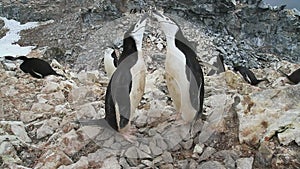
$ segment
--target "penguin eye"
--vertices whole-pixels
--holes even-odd
[[[171,19],[167,18],[165,19],[168,21]]]

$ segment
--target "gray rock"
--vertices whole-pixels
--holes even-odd
[[[94,164],[99,164],[103,162],[104,160],[113,155],[115,155],[110,152],[111,151],[107,151],[106,149],[98,149],[97,151],[93,153],[89,153],[87,157],[88,157],[88,162]]]
[[[122,168],[127,169],[131,168],[130,167],[130,165],[129,165],[124,157],[121,157],[119,161],[119,165],[120,164]]]
[[[148,167],[154,168],[153,162],[149,160],[142,160],[141,163]]]
[[[157,156],[159,157],[155,157],[153,160],[153,164],[156,165],[160,164],[163,160],[161,156]]]
[[[125,157],[130,158],[138,159],[136,158],[138,158],[138,154],[137,149],[136,147],[131,147],[127,149],[125,153]]]
[[[266,167],[271,165],[272,157],[274,153],[274,151],[268,147],[268,145],[266,143],[262,143],[259,148],[257,153],[255,157],[255,161],[259,164],[265,167]]]
[[[163,169],[173,169],[174,168],[172,164],[164,164],[166,165],[161,165],[160,168]]]
[[[32,106],[31,111],[36,112],[51,112],[55,109],[54,108],[53,106],[46,103],[34,103]]]
[[[198,145],[200,144],[196,144],[194,148],[193,153],[202,154],[204,146],[204,144]]]
[[[192,146],[193,145],[193,141],[191,138],[190,140],[183,142],[180,143],[180,144],[185,150],[189,150]]]
[[[246,103],[243,105],[239,104],[237,111],[240,123],[239,128],[239,138],[240,142],[246,142],[250,144],[256,144],[263,141],[268,140],[274,135],[278,132],[283,133],[279,136],[282,143],[287,144],[293,140],[297,139],[299,135],[298,133],[300,129],[298,124],[299,118],[297,114],[300,110],[300,108],[294,100],[300,99],[300,96],[296,90],[300,90],[300,85],[290,87],[286,87],[279,89],[271,89],[265,90],[261,92],[253,92],[252,94],[242,97],[241,103]],[[248,106],[253,105],[249,110]],[[280,131],[283,127],[285,131]],[[289,105],[288,110],[285,106]],[[290,133],[285,135],[284,132]],[[288,126],[294,126],[291,128]],[[259,123],[261,125],[256,125]]]
[[[71,169],[75,168],[86,169],[89,167],[88,158],[84,156],[82,156],[77,162],[70,165],[66,165],[68,166],[64,165],[61,166],[57,169]]]
[[[154,156],[157,156],[162,154],[163,153],[162,149],[158,147],[155,143],[152,142],[151,141],[149,146],[151,151]]]
[[[164,162],[169,163],[173,163],[173,158],[170,152],[164,151],[162,155],[161,155]]]
[[[251,157],[249,158],[241,158],[236,161],[237,165],[237,169],[252,169],[252,167],[254,159],[255,158]]]
[[[49,81],[44,88],[42,88],[41,92],[44,93],[48,93],[57,92],[55,91],[59,90],[59,84],[58,83]]]
[[[189,165],[189,169],[197,169],[198,164],[199,166],[198,162],[192,159],[190,159]]]
[[[166,142],[165,141],[165,140],[161,135],[157,134],[154,136],[154,139],[156,143],[156,144],[159,148],[163,150],[163,151],[168,149],[168,146]]]
[[[20,163],[22,160],[18,157],[17,152],[15,149],[13,144],[9,142],[3,141],[5,142],[1,142],[0,147],[0,155],[2,159],[4,164],[15,163]]]
[[[188,168],[189,162],[189,161],[185,159],[186,160],[182,160],[178,161],[178,167],[181,168],[185,168],[183,169]]]
[[[59,150],[55,149],[51,149],[42,154],[37,163],[35,166],[35,168],[47,169],[48,168],[57,168],[58,166],[65,165],[65,166],[70,165],[73,163],[71,159],[63,152]]]
[[[207,147],[202,154],[199,159],[199,161],[207,160],[210,156],[216,152],[216,150],[212,147]]]
[[[53,134],[54,132],[53,128],[51,128],[51,127],[47,125],[45,125],[41,126],[41,127],[37,129],[37,133],[36,136],[37,134],[37,139],[40,139],[49,135]]]
[[[21,140],[28,143],[32,142],[32,141],[27,134],[26,130],[25,129],[24,123],[20,121],[0,121],[0,124],[3,125],[7,125],[11,132],[15,135]]]
[[[198,169],[225,169],[225,168],[220,162],[214,161],[210,161],[202,163],[198,166]]]
[[[121,169],[121,165],[120,167],[118,160],[117,161],[117,157],[112,156],[112,157],[105,159],[101,168],[106,169],[113,169],[111,168],[116,169]]]
[[[149,146],[146,145],[141,143],[139,147],[139,151],[140,150],[148,154],[151,154],[151,150],[150,150]]]

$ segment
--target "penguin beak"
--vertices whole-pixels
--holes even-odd
[[[147,19],[149,15],[146,13],[142,16],[142,18],[134,25],[139,25],[133,29],[132,33],[135,33],[139,31],[143,28],[145,28]]]
[[[140,20],[139,24],[140,23],[141,25],[143,21],[144,22],[149,16],[148,13],[145,13]]]
[[[163,15],[162,15],[157,11],[156,10],[152,12],[152,17],[154,21],[158,21],[162,20],[163,17],[164,19]]]

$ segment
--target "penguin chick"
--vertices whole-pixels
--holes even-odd
[[[286,74],[279,69],[277,70],[289,79],[288,80],[292,82],[294,84],[298,84],[300,81],[300,68],[294,71],[294,72],[289,75]]]
[[[109,79],[110,79],[112,75],[116,69],[118,63],[118,59],[116,54],[115,49],[109,47],[109,48],[106,49],[104,55],[104,67]]]
[[[145,62],[142,55],[142,47],[143,35],[145,28],[148,15],[146,14],[137,22],[125,33],[123,41],[123,50],[118,61],[118,66],[111,78],[106,91],[105,102],[105,110],[106,114],[105,119],[111,127],[122,134],[127,140],[131,141],[131,121],[137,107],[144,93],[145,83],[145,79],[146,67]]]
[[[61,76],[64,77],[63,75],[59,74],[54,70],[52,68],[49,63],[48,63],[45,61],[38,58],[28,58],[25,56],[14,57],[12,56],[5,56],[5,59],[14,61],[17,60],[21,60],[24,62],[20,65],[20,69],[25,73],[29,73],[32,77],[39,78],[43,78],[49,75]]]
[[[256,85],[263,81],[267,81],[269,80],[265,78],[263,79],[257,79],[255,75],[252,71],[245,67],[241,66],[235,66],[233,67],[235,72],[237,72],[238,71],[243,77],[246,82],[252,85]]]
[[[166,75],[166,80],[168,89],[176,109],[181,115],[182,119],[186,122],[192,122],[200,117],[202,113],[203,108],[204,94],[204,79],[202,69],[197,59],[197,56],[190,43],[184,36],[179,25],[174,21],[168,17],[154,10],[153,15],[154,19],[158,20],[160,26],[166,37],[167,45],[167,49],[165,65]]]

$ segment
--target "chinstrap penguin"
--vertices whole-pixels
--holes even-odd
[[[280,70],[279,68],[278,71],[288,78],[288,80],[292,82],[294,84],[298,84],[300,81],[300,68],[294,71],[294,72],[289,75],[288,75]]]
[[[257,79],[255,75],[252,71],[247,68],[243,66],[234,66],[233,68],[235,72],[239,72],[243,77],[246,82],[252,85],[256,85],[263,81],[267,81],[268,83],[268,79],[265,78],[261,79]]]
[[[176,109],[181,116],[185,123],[192,122],[198,119],[202,113],[203,108],[204,94],[204,79],[202,69],[197,59],[197,56],[190,43],[183,35],[181,29],[177,23],[168,17],[156,11],[152,12],[154,19],[158,20],[160,26],[166,37],[167,43],[167,51],[165,64],[166,76],[166,80],[169,93],[172,99]]]
[[[131,124],[131,121],[137,107],[144,93],[145,84],[146,68],[145,62],[142,53],[142,47],[143,35],[145,28],[148,16],[146,13],[142,18],[133,25],[131,27],[124,35],[123,44],[123,50],[118,61],[117,67],[112,76],[110,80],[106,91],[105,100],[105,112],[106,114],[104,119],[88,120],[78,120],[79,123],[85,125],[95,125],[104,126],[108,124],[110,127],[119,132],[129,141],[132,142],[133,140]]]
[[[54,70],[52,68],[49,63],[48,63],[45,61],[38,58],[29,58],[25,56],[14,57],[12,56],[5,56],[5,59],[14,61],[17,60],[21,60],[24,62],[20,65],[20,69],[25,73],[29,73],[32,77],[39,78],[43,78],[49,75],[61,76],[64,77],[63,75],[59,74]]]

